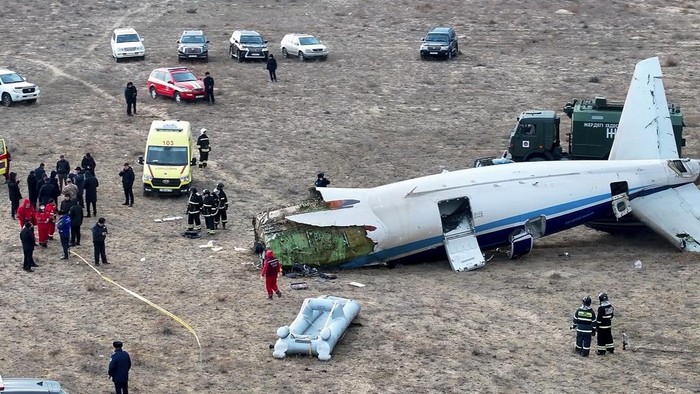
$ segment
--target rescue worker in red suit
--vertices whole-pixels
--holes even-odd
[[[268,249],[265,253],[265,258],[261,273],[261,276],[265,278],[267,294],[268,294],[268,299],[273,299],[273,292],[277,294],[278,298],[282,296],[282,294],[278,287],[277,282],[278,275],[282,272],[282,267],[272,250]]]
[[[45,205],[45,210],[49,215],[50,220],[48,233],[49,239],[53,239],[55,234],[56,226],[56,218],[57,208],[53,198],[48,201],[50,202]]]
[[[51,217],[46,211],[44,206],[42,205],[36,213],[35,218],[36,226],[38,230],[38,241],[39,245],[46,248],[49,236],[49,224]]]
[[[20,228],[24,228],[24,224],[27,219],[34,225],[36,224],[35,211],[34,207],[30,201],[30,199],[26,198],[18,209],[16,215],[17,219],[20,223]]]

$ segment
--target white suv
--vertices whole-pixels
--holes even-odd
[[[143,40],[133,28],[119,28],[114,30],[111,40],[111,45],[112,55],[118,63],[123,58],[131,58],[135,57],[145,60],[145,49],[143,44]]]
[[[267,60],[269,51],[266,40],[256,31],[236,30],[233,33],[230,39],[230,47],[229,51],[231,58],[237,58],[239,63],[246,59],[260,59]]]
[[[326,60],[328,56],[328,50],[318,39],[311,35],[307,34],[298,34],[294,33],[285,35],[280,44],[283,57],[296,56],[301,61],[318,58],[322,60]]]
[[[35,103],[40,95],[40,91],[39,87],[31,83],[26,82],[26,79],[15,72],[7,69],[0,69],[0,99],[3,105],[7,107],[11,106],[14,102],[21,101],[25,101],[30,104]]]

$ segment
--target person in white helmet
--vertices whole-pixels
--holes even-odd
[[[199,164],[199,168],[206,168],[208,159],[209,153],[211,149],[209,139],[206,128],[202,128],[200,131],[200,135],[197,141],[197,147],[199,150],[200,155]]]

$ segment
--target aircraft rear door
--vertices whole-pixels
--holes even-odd
[[[614,182],[610,184],[612,199],[612,208],[615,215],[617,219],[619,219],[632,211],[629,199],[628,190],[628,185],[626,181],[622,181],[620,182]]]
[[[5,175],[8,169],[9,163],[9,156],[8,154],[6,145],[4,140],[0,138],[0,176]]]
[[[448,259],[454,271],[472,270],[481,267],[485,265],[485,260],[478,244],[477,238],[474,233],[471,210],[468,198],[464,197],[455,199],[442,201],[438,203],[443,228],[444,240],[444,244]]]

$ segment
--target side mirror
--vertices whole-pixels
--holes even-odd
[[[175,83],[171,80],[167,82],[169,83],[167,84],[173,84]]]
[[[425,42],[425,37],[423,37],[422,36],[421,41]]]
[[[266,44],[269,42],[266,40],[264,40],[264,43]]]
[[[138,164],[143,165],[144,163],[144,158],[141,156],[139,156],[138,159]]]
[[[190,165],[192,166],[196,165],[197,161],[197,159],[193,157],[191,160]]]
[[[208,44],[211,42],[208,40],[206,40],[206,43]]]
[[[143,42],[144,40],[144,38],[140,38],[140,41]]]
[[[180,42],[180,40],[177,40],[179,41],[175,42],[179,44]]]

